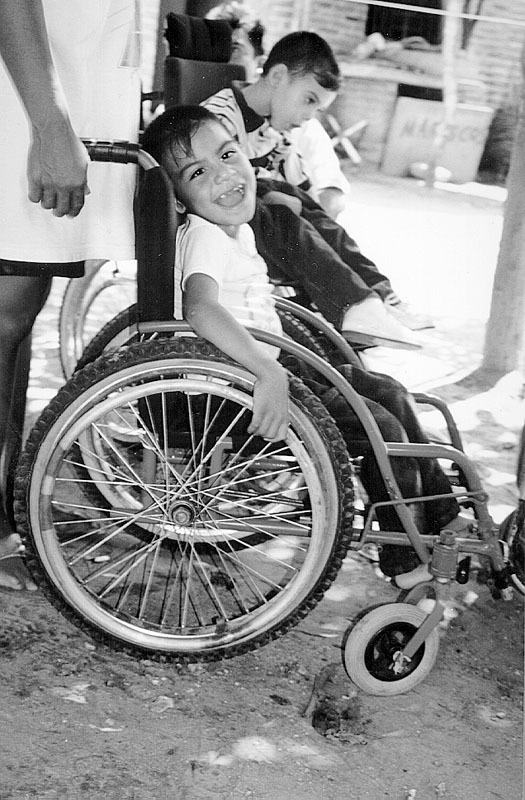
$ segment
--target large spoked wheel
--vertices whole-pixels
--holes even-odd
[[[59,320],[59,355],[64,376],[68,378],[72,375],[85,347],[104,325],[122,309],[133,303],[136,298],[136,265],[134,261],[111,262],[96,261],[87,263],[84,277],[69,280],[62,301]]]
[[[514,587],[523,595],[525,595],[525,501],[520,501],[520,505],[518,509],[511,513],[500,525],[499,534],[500,540],[506,543],[509,549],[510,576]]]
[[[436,660],[439,646],[439,636],[435,627],[408,664],[401,666],[397,672],[396,663],[396,656],[408,642],[425,619],[427,615],[423,610],[413,605],[402,603],[392,603],[379,606],[364,615],[348,633],[344,642],[343,657],[345,669],[349,677],[359,688],[372,695],[389,696],[403,693],[411,690],[429,675]]]
[[[219,658],[252,649],[285,632],[315,605],[337,574],[352,535],[352,479],[346,449],[335,424],[315,396],[298,380],[290,377],[291,424],[286,442],[270,443],[246,433],[252,406],[252,376],[229,362],[207,344],[193,338],[140,343],[101,358],[74,376],[45,410],[29,437],[15,480],[17,526],[26,541],[29,564],[47,597],[71,620],[117,648],[177,658]]]

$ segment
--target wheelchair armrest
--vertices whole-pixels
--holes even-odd
[[[421,405],[430,405],[440,412],[444,418],[451,445],[457,450],[464,451],[464,449],[460,433],[458,429],[455,421],[448,407],[444,401],[436,396],[423,393],[413,393],[414,400]]]

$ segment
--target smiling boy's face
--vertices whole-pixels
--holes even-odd
[[[210,121],[202,121],[191,142],[192,150],[188,155],[179,148],[170,153],[166,165],[174,186],[177,199],[177,208],[181,213],[190,212],[218,225],[232,236],[239,225],[250,221],[255,213],[256,185],[253,168],[236,141],[232,139],[220,122]]]

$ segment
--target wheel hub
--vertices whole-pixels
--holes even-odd
[[[191,525],[195,522],[196,516],[195,509],[191,503],[184,501],[176,500],[167,508],[167,516],[174,524],[186,527]]]

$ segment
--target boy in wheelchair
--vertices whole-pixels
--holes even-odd
[[[203,106],[181,106],[169,110],[152,122],[144,135],[143,146],[166,170],[174,189],[177,211],[186,217],[177,234],[175,278],[183,293],[176,292],[175,317],[183,316],[195,332],[212,343],[255,375],[254,410],[249,432],[276,442],[286,436],[288,405],[286,368],[297,374],[322,401],[335,420],[352,456],[363,456],[360,477],[371,502],[389,500],[381,475],[357,417],[339,393],[311,368],[288,355],[280,364],[277,349],[257,342],[243,326],[249,325],[273,332],[281,332],[280,322],[273,303],[265,262],[257,252],[253,234],[248,224],[255,211],[256,185],[254,172],[246,155],[217,117]],[[387,376],[369,373],[352,365],[341,364],[339,370],[365,400],[373,415],[386,442],[428,441],[419,425],[410,396],[401,384]],[[394,458],[392,467],[403,496],[444,495],[451,492],[449,481],[435,459]],[[397,586],[407,589],[430,576],[426,566],[420,564],[414,552],[405,546],[385,545],[380,552],[380,565],[384,573],[395,578]],[[461,530],[467,525],[459,516],[459,506],[452,497],[438,497],[415,506],[424,510],[417,523],[423,533],[436,533],[443,528]],[[387,530],[404,530],[392,506],[377,509],[378,522]]]

